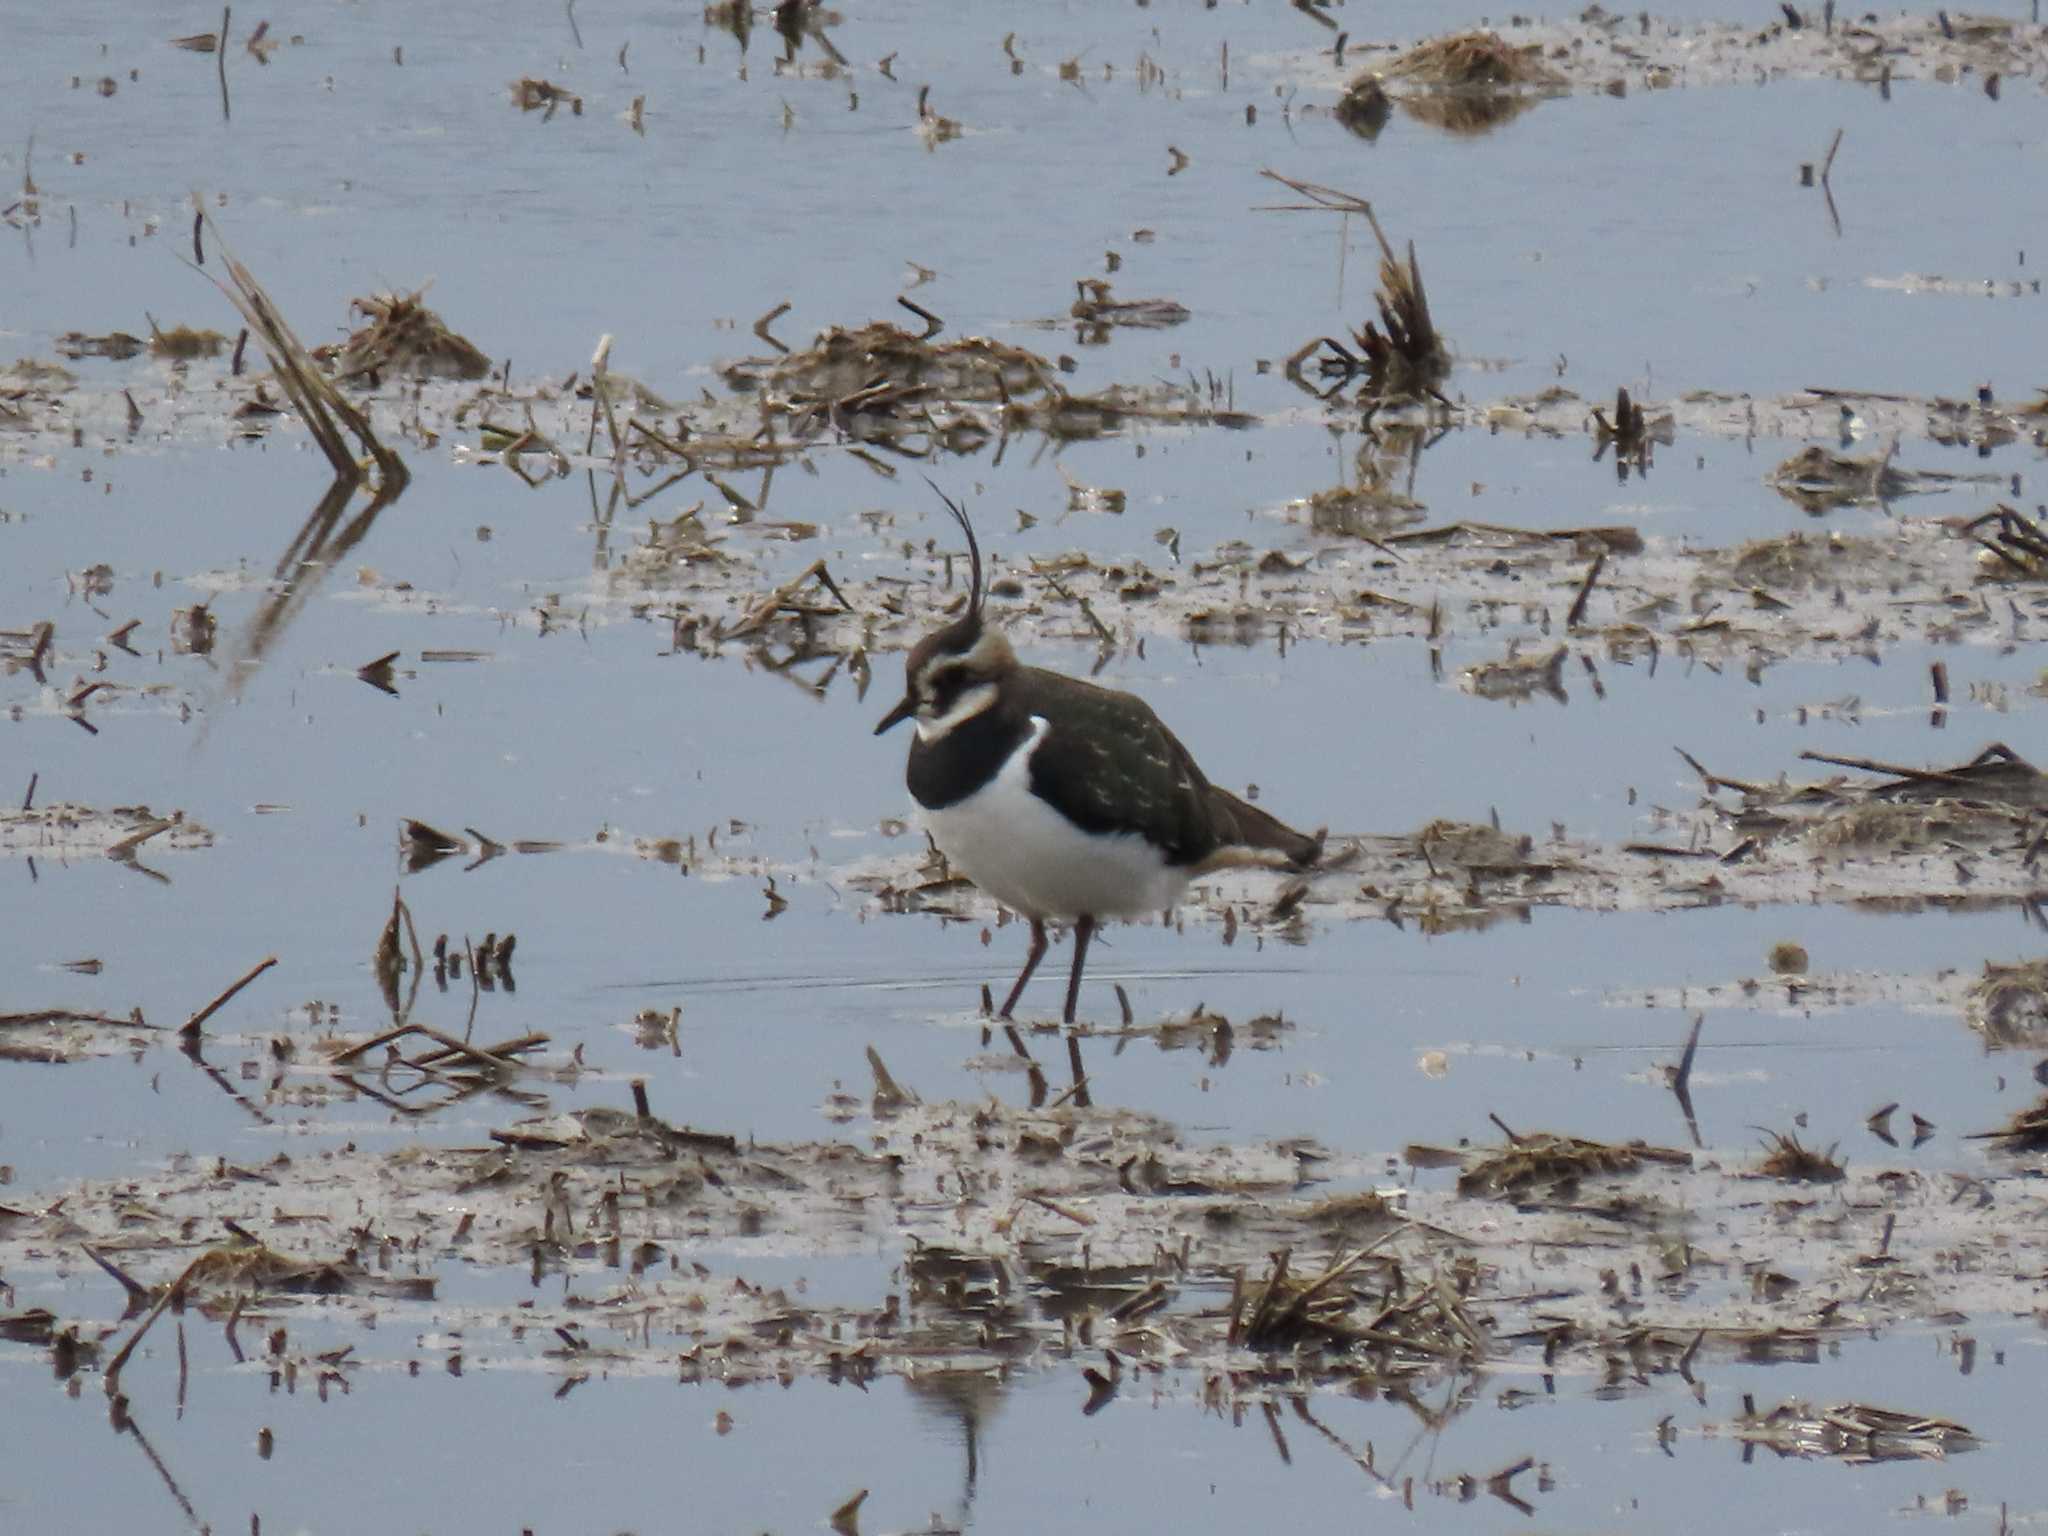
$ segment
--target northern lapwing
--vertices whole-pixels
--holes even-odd
[[[1207,780],[1185,747],[1140,697],[1020,663],[1006,637],[984,619],[984,569],[974,529],[961,505],[939,493],[968,540],[971,591],[963,614],[920,640],[907,659],[905,696],[874,728],[878,736],[908,718],[915,723],[906,776],[923,826],[951,867],[1030,923],[1030,952],[999,1013],[1007,1021],[1046,950],[1049,921],[1073,925],[1074,954],[1062,1018],[1073,1024],[1087,948],[1101,920],[1167,912],[1194,877],[1225,864],[1274,863],[1303,870],[1321,858],[1325,833],[1304,834]]]

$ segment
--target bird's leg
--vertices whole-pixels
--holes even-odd
[[[1069,1026],[1075,1022],[1080,984],[1087,951],[1097,925],[1096,918],[1084,915],[1077,919],[1074,928],[1075,951],[1062,1021]]]
[[[1048,940],[1043,921],[1033,917],[1030,921],[1031,935],[1029,951],[1023,968],[997,1016],[1004,1021],[1011,1019],[1014,1007],[1048,947]]]

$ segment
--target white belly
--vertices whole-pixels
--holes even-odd
[[[1086,915],[1101,918],[1131,918],[1160,913],[1172,906],[1188,883],[1189,871],[1169,866],[1158,850],[1135,834],[1101,837],[1084,834],[1029,791],[1028,759],[1048,728],[1045,719],[1033,717],[1034,734],[994,780],[971,797],[943,809],[920,809],[920,821],[953,868],[1003,905],[1030,918],[1070,920]]]

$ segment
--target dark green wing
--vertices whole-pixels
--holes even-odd
[[[1035,668],[1022,668],[1012,679],[1014,707],[1024,714],[1046,718],[1050,730],[1031,757],[1031,790],[1083,829],[1098,834],[1137,833],[1158,846],[1172,865],[1197,864],[1220,845],[1209,807],[1210,787],[1188,753],[1141,698]]]
[[[1096,833],[1139,833],[1162,849],[1171,865],[1197,864],[1229,846],[1276,850],[1297,866],[1313,865],[1323,853],[1323,836],[1301,834],[1265,811],[1208,782],[1191,755],[1141,698],[1040,669],[1024,668],[1013,678],[1013,707],[1019,714],[1043,716],[1051,728],[1031,760],[1031,788],[1075,823]]]

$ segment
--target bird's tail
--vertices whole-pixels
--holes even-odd
[[[1236,848],[1277,853],[1294,869],[1308,869],[1319,862],[1324,852],[1326,828],[1311,834],[1299,833],[1262,809],[1212,784],[1209,788],[1209,809],[1221,842]]]

